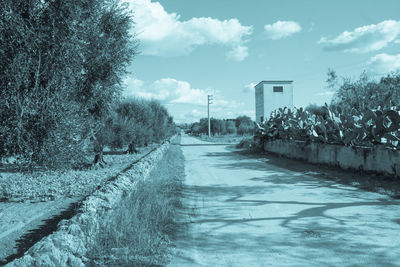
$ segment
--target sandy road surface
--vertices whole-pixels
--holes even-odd
[[[320,179],[307,172],[297,172],[274,165],[268,158],[250,158],[232,152],[221,146],[182,146],[185,159],[186,187],[184,194],[184,204],[182,224],[188,227],[176,240],[177,250],[170,266],[400,266],[400,201],[377,193],[366,192],[354,187],[341,185],[329,180]],[[183,135],[182,144],[198,144],[202,141]]]

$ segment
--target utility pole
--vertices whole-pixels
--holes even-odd
[[[210,132],[211,134],[210,127],[210,113],[209,109],[211,103],[212,105],[213,95],[208,95],[208,134],[209,138],[211,136]]]

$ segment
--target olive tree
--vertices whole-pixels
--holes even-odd
[[[127,65],[136,53],[136,44],[131,34],[132,24],[131,15],[117,0],[15,0],[11,1],[0,0],[0,74],[0,157],[18,155],[37,164],[53,164],[59,162],[67,163],[77,156],[81,156],[82,143],[93,137],[102,126],[115,100],[119,97],[120,83]]]

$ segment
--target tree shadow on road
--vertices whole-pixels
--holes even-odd
[[[310,182],[305,180],[309,177],[317,178],[320,182],[311,186],[318,187],[337,187],[335,183],[352,186],[362,190],[384,194],[388,195],[395,199],[400,199],[400,184],[398,180],[394,178],[360,171],[350,170],[343,170],[337,167],[320,164],[312,164],[304,161],[291,159],[271,153],[255,153],[251,151],[244,150],[230,149],[229,151],[208,153],[206,155],[210,157],[224,158],[229,159],[233,163],[225,164],[221,164],[218,166],[233,169],[240,169],[245,168],[253,170],[268,171],[275,171],[280,173],[284,170],[290,173],[289,177],[285,177],[281,174],[279,179],[285,179],[287,183]],[[264,179],[261,177],[257,177],[253,179]],[[268,177],[266,181],[272,181]]]
[[[186,214],[187,221],[181,223],[197,231],[180,239],[180,246],[201,248],[205,255],[215,255],[217,250],[219,255],[230,255],[234,252],[245,251],[274,254],[285,252],[284,257],[294,259],[303,265],[319,262],[323,265],[341,265],[341,261],[335,261],[328,256],[337,255],[336,259],[341,260],[348,258],[349,262],[360,261],[374,264],[383,263],[391,266],[392,257],[382,252],[382,243],[363,242],[364,231],[373,225],[375,234],[371,237],[384,241],[385,237],[376,236],[377,232],[395,234],[400,221],[396,216],[377,222],[373,220],[388,214],[396,214],[400,202],[372,194],[359,193],[360,190],[379,191],[380,187],[372,187],[368,179],[380,179],[380,177],[368,177],[364,174],[360,174],[288,159],[270,154],[254,154],[242,151],[207,152],[201,156],[215,158],[212,164],[217,168],[235,170],[251,173],[243,183],[204,185],[186,185],[184,190],[185,208],[182,212]],[[294,192],[297,186],[302,188],[300,193],[307,197],[298,199]],[[330,194],[326,197],[308,197],[314,194]],[[256,228],[268,230],[265,234],[258,232]],[[280,191],[286,191],[286,195],[281,195]],[[267,229],[270,225],[274,229]],[[371,218],[372,222],[365,220]],[[232,179],[240,178],[232,176]]]
[[[269,184],[252,186],[231,186],[223,184],[208,186],[186,186],[184,190],[187,207],[182,212],[186,214],[187,221],[181,225],[202,230],[189,236],[182,233],[179,239],[180,247],[189,247],[195,245],[197,249],[201,248],[204,253],[212,255],[215,250],[221,255],[243,249],[249,251],[263,253],[273,253],[273,251],[285,251],[289,254],[293,253],[293,248],[301,246],[302,250],[320,251],[328,248],[333,253],[339,255],[349,255],[357,250],[360,256],[366,257],[370,255],[365,251],[380,249],[380,244],[363,243],[361,248],[357,247],[357,240],[349,240],[345,243],[339,238],[345,238],[348,231],[357,231],[351,234],[357,236],[365,234],[361,229],[351,227],[346,223],[347,217],[337,216],[330,211],[345,208],[371,208],[379,211],[386,208],[396,210],[400,202],[395,200],[363,200],[347,202],[335,201],[311,201],[277,200],[271,199],[268,193],[271,189]],[[284,214],[272,214],[266,213],[260,216],[253,216],[236,212],[246,210],[252,206],[256,208],[269,205],[279,205],[283,210],[287,205],[299,207],[296,212]],[[290,230],[281,232],[265,234],[252,234],[246,231],[256,228],[260,223],[273,224],[274,220],[282,228]],[[374,224],[375,230],[385,232],[388,224]],[[300,261],[308,259],[294,252],[292,256]],[[386,262],[390,262],[387,257],[381,257]],[[260,199],[260,195],[264,195],[266,198]],[[360,225],[367,223],[359,221]]]
[[[187,207],[187,209],[197,209],[202,208],[225,211],[220,213],[216,212],[208,214],[202,214],[200,218],[192,221],[191,223],[221,223],[227,226],[236,223],[242,223],[266,220],[282,220],[281,226],[286,227],[293,221],[305,218],[318,217],[323,217],[341,222],[341,220],[325,214],[329,210],[353,207],[378,206],[382,206],[387,207],[392,205],[396,206],[400,206],[400,202],[396,200],[378,199],[371,200],[359,197],[359,201],[344,202],[338,201],[327,201],[315,202],[309,201],[277,200],[273,200],[268,197],[268,192],[274,190],[267,186],[238,186],[214,185],[212,186],[186,186],[184,197],[190,202],[194,204],[193,207]],[[230,206],[235,207],[261,206],[277,204],[283,207],[286,205],[300,205],[305,207],[305,208],[289,216],[257,218],[241,218],[233,219],[226,216]],[[266,195],[265,199],[253,198],[256,195]],[[211,205],[208,203],[222,203],[225,205]],[[207,203],[201,203],[204,199]]]

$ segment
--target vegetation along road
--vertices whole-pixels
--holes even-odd
[[[322,179],[313,172],[287,166],[281,160],[271,157],[248,157],[222,146],[207,145],[203,146],[189,144],[207,143],[188,136],[183,136],[182,141],[186,175],[181,223],[188,227],[177,238],[175,255],[170,266],[353,266],[396,266],[400,253],[400,216],[399,209],[400,201],[381,194],[364,191],[352,186],[340,184],[331,179]]]

